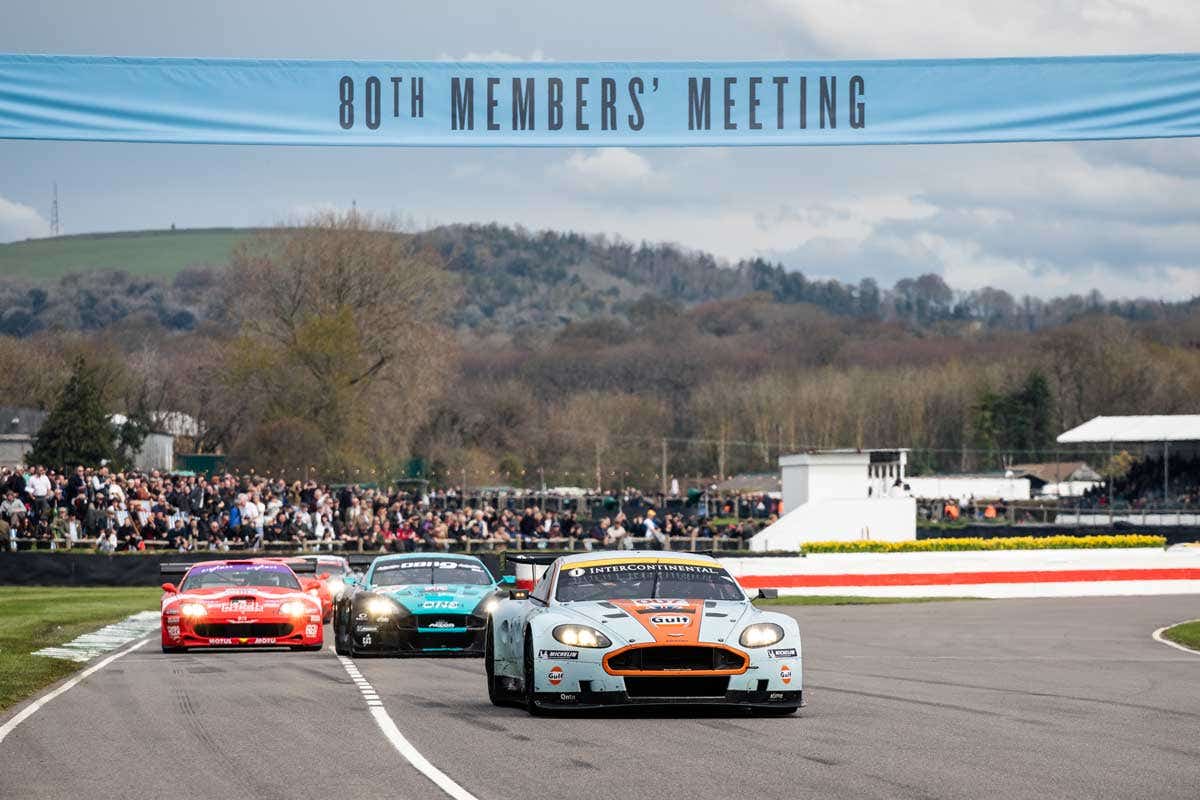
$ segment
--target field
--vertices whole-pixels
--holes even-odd
[[[233,247],[253,231],[247,229],[219,229],[165,230],[67,236],[0,244],[0,278],[56,279],[66,274],[93,269],[119,269],[135,275],[169,278],[190,265],[224,265]]]
[[[123,619],[136,612],[157,608],[162,591],[157,587],[112,588],[16,587],[0,587],[0,710],[5,708],[79,669],[81,665],[68,661],[31,655],[32,651],[66,642],[82,634]]]

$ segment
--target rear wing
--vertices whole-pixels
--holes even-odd
[[[160,580],[163,582],[175,582],[175,580],[182,577],[194,565],[191,563],[160,563]]]
[[[350,554],[346,557],[351,569],[358,571],[365,571],[373,562],[378,556],[375,554]]]
[[[517,588],[523,590],[531,590],[554,562],[558,560],[559,555],[534,554],[530,553],[518,553],[505,556],[506,567],[509,563],[513,564]]]

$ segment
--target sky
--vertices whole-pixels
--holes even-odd
[[[1054,296],[1099,290],[1109,297],[1180,299],[1200,294],[1200,140],[869,147],[646,149],[517,149],[293,148],[0,141],[0,242],[48,235],[52,183],[58,182],[63,233],[153,228],[268,225],[296,219],[313,210],[351,206],[403,217],[419,227],[450,222],[497,222],[681,244],[731,261],[761,255],[809,275],[855,282],[869,276],[889,287],[901,278],[934,271],[960,291],[991,284],[1019,295]],[[1009,0],[1005,3],[943,0],[734,0],[558,2],[346,2],[75,0],[1,1],[0,52],[166,56],[501,60],[724,60],[1020,56],[1186,52],[1200,49],[1200,4],[1194,0]]]

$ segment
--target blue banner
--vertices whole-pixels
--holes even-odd
[[[0,138],[225,144],[443,146],[626,146],[855,145],[1182,137],[1200,135],[1200,54],[1095,57],[940,60],[721,62],[473,63],[394,61],[217,60],[0,54]]]

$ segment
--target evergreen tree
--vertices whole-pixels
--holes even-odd
[[[116,433],[109,419],[95,371],[80,357],[74,361],[71,375],[58,400],[36,435],[28,459],[29,463],[43,465],[62,470],[79,464],[97,466],[114,458]]]

